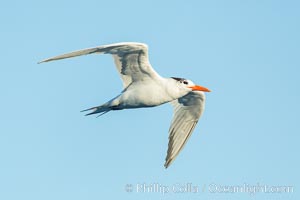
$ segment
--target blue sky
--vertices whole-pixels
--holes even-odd
[[[298,1],[263,0],[259,1],[216,0],[210,1],[103,1],[89,0],[80,2],[55,0],[47,1],[8,1],[1,3],[0,14],[1,29],[0,106],[0,199],[13,200],[92,199],[253,199],[299,199],[299,128],[300,96],[299,87],[300,5]],[[188,143],[173,164],[166,170],[163,166],[167,148],[169,123],[172,117],[172,107],[168,104],[151,109],[127,110],[109,113],[99,118],[83,116],[79,111],[105,102],[116,95],[123,89],[110,55],[94,55],[38,65],[38,61],[48,57],[83,48],[124,41],[143,42],[149,44],[149,54],[152,65],[162,75],[168,77],[173,76],[184,77],[213,90],[207,96],[206,110]],[[270,193],[258,192],[251,195],[246,192],[229,193],[213,192],[214,186],[259,185],[264,186],[292,186],[295,191],[288,193]],[[166,194],[136,190],[143,184],[147,186],[158,184],[172,189],[190,184],[200,190],[196,193],[171,191]],[[128,184],[132,186],[132,193],[124,189]]]

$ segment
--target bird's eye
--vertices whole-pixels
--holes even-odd
[[[187,81],[183,81],[183,82],[186,86],[188,83]]]

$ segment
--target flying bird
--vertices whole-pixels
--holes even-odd
[[[198,121],[204,110],[205,102],[205,96],[204,92],[211,92],[207,88],[195,84],[190,80],[183,78],[179,78],[175,77],[165,78],[159,75],[152,67],[149,61],[148,54],[148,47],[146,44],[133,42],[126,42],[100,46],[76,51],[60,55],[50,58],[44,60],[38,63],[47,62],[57,60],[90,54],[112,54],[115,64],[123,83],[123,91],[114,98],[101,105],[84,110],[82,111],[90,111],[87,115],[97,114],[101,115],[111,111],[127,109],[150,107],[158,106],[168,102],[172,104],[174,108],[174,114],[169,131],[169,140],[167,154],[164,166],[168,168],[182,149],[191,135]]]

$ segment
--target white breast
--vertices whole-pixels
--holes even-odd
[[[179,98],[186,94],[189,91],[182,93],[175,84],[168,79],[161,78],[163,79],[156,81],[150,80],[146,80],[142,82],[136,82],[131,85],[118,97],[119,105],[125,108],[129,108],[150,107],[157,106],[174,100]]]

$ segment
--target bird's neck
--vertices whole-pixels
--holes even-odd
[[[164,80],[164,84],[163,84],[165,88],[165,90],[168,96],[170,96],[171,99],[174,100],[186,95],[187,94],[190,92],[187,90],[185,90],[179,87],[177,82],[175,81],[173,80],[175,79],[169,78],[165,78]]]

